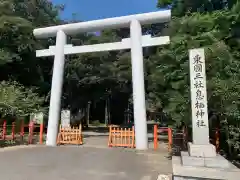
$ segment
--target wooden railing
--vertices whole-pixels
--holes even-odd
[[[58,146],[59,145],[62,144],[66,144],[81,145],[83,144],[82,133],[82,128],[80,123],[79,127],[75,127],[71,128],[70,126],[68,127],[62,127],[62,125],[60,125],[57,141]]]
[[[171,152],[172,150],[172,129],[168,127],[160,127],[159,129],[158,125],[154,125],[153,140],[154,138],[154,149],[157,150],[158,148],[158,144],[159,140],[158,135],[161,133],[167,132],[168,136],[168,151]]]
[[[113,126],[109,126],[109,137],[108,146],[111,147],[122,147],[135,148],[135,136],[134,127],[130,128],[124,128]]]

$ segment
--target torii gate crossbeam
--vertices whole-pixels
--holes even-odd
[[[136,148],[140,150],[144,150],[148,148],[147,126],[146,115],[145,96],[144,79],[143,56],[142,47],[161,45],[169,43],[169,36],[151,38],[151,36],[142,36],[141,24],[149,24],[170,21],[171,15],[170,9],[165,11],[161,11],[149,13],[126,16],[114,18],[69,24],[36,29],[33,32],[36,38],[47,38],[56,36],[56,46],[50,46],[49,49],[39,50],[36,51],[37,57],[50,56],[54,56],[54,61],[52,82],[50,103],[48,123],[47,138],[46,145],[51,146],[56,146],[56,142],[60,112],[62,89],[65,59],[65,55],[70,54],[105,51],[125,49],[131,49],[132,76],[134,111],[134,119],[136,139]],[[66,43],[67,36],[81,32],[100,30],[108,28],[112,28],[130,27],[130,38],[124,39],[120,42],[81,46],[73,46]]]

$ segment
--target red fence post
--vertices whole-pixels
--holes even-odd
[[[8,121],[4,120],[3,127],[3,140],[7,139],[6,138],[6,134],[7,128],[6,130],[7,126],[7,122]]]
[[[39,139],[39,143],[42,144],[43,144],[43,134],[44,126],[43,121],[40,125],[40,130]]]
[[[154,133],[153,131],[154,139],[154,150],[157,150],[158,148],[158,126],[156,123],[154,126]]]
[[[31,121],[29,123],[29,131],[28,144],[32,144],[33,137],[33,133],[34,123],[35,122]]]
[[[12,122],[12,134],[11,132],[12,136],[12,140],[16,139],[15,138],[15,122]]]
[[[170,128],[168,128],[168,149],[170,153],[172,150],[172,129]]]

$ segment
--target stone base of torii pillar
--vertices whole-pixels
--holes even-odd
[[[172,160],[173,176],[173,180],[240,180],[240,170],[223,157],[216,153],[215,146],[211,144],[203,145],[196,145],[188,142],[188,152],[181,152],[181,157],[173,156]]]

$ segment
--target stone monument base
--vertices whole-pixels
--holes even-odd
[[[236,167],[233,165],[229,163],[230,164],[230,168],[215,168],[196,166],[184,166],[181,161],[181,157],[179,157],[173,156],[172,160],[173,174],[173,180],[239,180],[240,178],[240,170]]]
[[[195,145],[189,142],[188,146],[189,152],[181,152],[181,157],[173,156],[172,160],[173,174],[173,180],[240,180],[240,170],[223,157],[221,155],[217,154],[214,146],[210,144],[204,145]]]
[[[215,146],[211,144],[202,145],[194,144],[190,142],[188,144],[188,151],[190,156],[199,157],[216,157],[216,155],[217,155]]]

